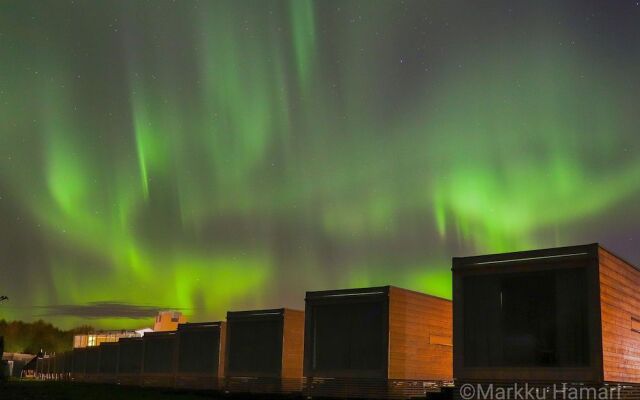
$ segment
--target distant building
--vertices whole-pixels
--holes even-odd
[[[168,331],[172,331],[177,330],[178,324],[182,324],[187,322],[186,318],[181,312],[173,311],[162,311],[158,313],[155,321],[153,331],[157,332]]]
[[[113,342],[117,342],[120,338],[141,337],[143,334],[137,331],[127,330],[113,330],[109,331],[99,331],[83,334],[75,335],[73,346],[75,348],[81,348],[98,346],[102,343]]]
[[[102,330],[74,336],[73,348],[82,348],[98,346],[102,343],[117,342],[122,338],[141,337],[146,333],[155,331],[157,332],[177,330],[178,324],[182,324],[187,322],[186,317],[181,312],[173,311],[162,311],[156,316],[153,329],[146,328],[138,330]]]

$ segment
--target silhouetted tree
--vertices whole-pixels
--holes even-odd
[[[4,337],[0,331],[0,368],[1,368],[5,367],[2,365],[4,361],[3,362],[2,358],[4,351]],[[1,297],[0,295],[0,303],[6,300],[9,300],[7,296],[2,295]],[[3,371],[0,371],[0,380],[4,380],[4,375]]]
[[[1,333],[0,336],[0,360],[2,359],[2,355],[4,351],[4,337]],[[0,298],[0,302],[2,302],[9,299],[7,298],[9,297],[2,295],[1,295]]]
[[[35,354],[42,349],[48,353],[55,353],[70,350],[73,345],[73,336],[77,334],[89,332],[94,329],[90,327],[82,327],[69,330],[62,330],[56,327],[51,324],[41,320],[29,323],[21,321],[10,321],[0,320],[0,335],[4,336],[6,351]]]

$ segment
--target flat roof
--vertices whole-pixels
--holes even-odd
[[[446,301],[451,301],[445,298],[422,292],[391,285],[386,286],[379,286],[362,288],[340,289],[313,291],[306,292],[305,300],[336,299],[345,298],[343,299],[364,297],[369,296],[373,297],[378,296],[388,296],[391,290],[395,289],[416,294],[422,296],[432,297],[433,298]]]
[[[216,321],[212,322],[205,322],[191,323],[187,323],[179,324],[177,330],[179,331],[183,330],[196,329],[217,328],[221,327],[221,326],[223,322],[221,321]]]
[[[174,336],[176,333],[176,331],[160,331],[156,332],[146,332],[142,338],[143,340],[146,338],[153,338],[167,336]]]
[[[589,244],[531,250],[462,257],[454,257],[452,261],[452,270],[479,268],[494,266],[498,266],[502,264],[548,262],[581,259],[597,259],[600,248],[601,249],[634,268],[640,270],[638,267],[630,263],[604,247],[598,243],[593,243]]]
[[[387,296],[390,290],[390,286],[381,286],[377,287],[358,288],[344,289],[335,289],[316,291],[307,291],[305,300],[314,299],[344,298],[352,298],[372,296]]]
[[[453,270],[460,268],[468,268],[493,266],[521,262],[525,263],[545,260],[545,262],[554,260],[582,258],[591,258],[597,256],[597,244],[584,245],[563,247],[540,249],[525,251],[492,254],[464,257],[453,257]]]
[[[240,319],[268,318],[273,317],[282,317],[287,309],[288,308],[279,308],[275,309],[264,309],[258,310],[236,311],[227,311],[227,320]],[[295,311],[300,311],[298,310],[292,310]]]

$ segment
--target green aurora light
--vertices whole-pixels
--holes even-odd
[[[614,248],[629,249],[613,241],[628,234],[639,221],[640,173],[638,101],[640,90],[638,41],[623,50],[609,45],[640,30],[630,23],[611,37],[592,40],[598,28],[559,4],[504,6],[501,12],[458,3],[357,1],[324,2],[278,1],[155,2],[59,3],[4,2],[0,7],[0,216],[0,281],[13,302],[2,317],[31,319],[43,314],[65,327],[87,322],[77,315],[46,315],[49,306],[109,301],[183,309],[193,320],[220,319],[228,309],[286,306],[302,307],[305,290],[392,284],[450,297],[450,256],[609,240]],[[114,315],[88,322],[100,327],[131,327],[141,323]],[[597,9],[603,23],[617,10]],[[623,13],[632,21],[635,10]]]

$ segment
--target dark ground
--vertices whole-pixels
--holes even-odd
[[[246,396],[227,396],[208,392],[192,392],[161,389],[130,387],[107,384],[61,382],[49,381],[21,380],[12,380],[8,382],[0,381],[0,400],[301,400],[303,397],[289,396],[277,396],[255,395],[250,397]],[[453,398],[452,391],[445,391],[441,393],[430,394],[429,400],[449,400]]]
[[[8,382],[0,382],[0,400],[210,400],[223,398],[210,393],[200,393],[172,391],[157,389],[129,387],[125,387],[114,385],[91,384],[60,382],[26,381],[19,381],[15,380]]]

